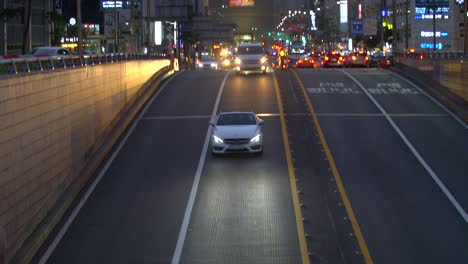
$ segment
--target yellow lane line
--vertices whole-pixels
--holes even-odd
[[[345,189],[340,175],[338,171],[334,160],[325,138],[325,137],[319,123],[318,118],[311,101],[303,84],[295,70],[291,70],[295,76],[295,77],[298,82],[304,96],[306,102],[314,123],[316,127],[320,140],[325,152],[328,161],[336,182],[339,192],[344,203],[345,208],[348,215],[357,239],[361,252],[363,255],[366,264],[372,264],[373,262],[364,238],[353,210]]]
[[[283,140],[285,149],[285,153],[287,161],[291,189],[295,214],[300,250],[303,264],[309,264],[310,262],[308,254],[307,246],[302,218],[302,215],[299,203],[298,191],[296,183],[296,179],[292,160],[291,153],[286,126],[284,111],[280,92],[277,79],[275,74],[273,71],[273,76],[276,95],[280,116]]]

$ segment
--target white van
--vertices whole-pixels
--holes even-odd
[[[265,74],[267,70],[267,63],[268,59],[263,48],[262,44],[242,44],[238,46],[235,60],[236,66],[236,72],[261,72]]]

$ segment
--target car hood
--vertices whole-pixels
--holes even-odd
[[[256,60],[256,59],[260,60],[264,55],[265,54],[238,54],[238,57],[242,60]]]
[[[216,126],[214,129],[213,133],[222,139],[231,138],[251,138],[255,136],[259,127],[256,125],[240,125],[238,126]]]

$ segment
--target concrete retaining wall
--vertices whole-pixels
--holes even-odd
[[[459,59],[447,60],[426,59],[408,58],[398,58],[397,61],[425,73],[428,77],[436,81],[441,85],[449,89],[453,93],[464,99],[464,100],[468,102],[468,78],[467,80],[468,72],[468,61],[464,61]]]
[[[49,212],[67,187],[80,176],[80,172],[99,143],[121,112],[128,108],[128,104],[132,102],[142,86],[158,71],[170,63],[167,59],[157,61],[131,61],[52,72],[23,75],[0,80],[0,263],[8,263],[25,240]]]

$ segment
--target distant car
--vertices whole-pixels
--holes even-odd
[[[363,52],[365,51],[359,51],[359,52],[351,54],[351,58],[350,65],[352,67],[370,67],[371,65],[371,56],[365,53]]]
[[[60,47],[48,46],[44,46],[40,47],[37,47],[32,49],[31,54],[37,57],[59,56],[67,56],[71,55],[70,51],[68,49]]]
[[[245,72],[261,72],[264,74],[266,73],[268,65],[268,57],[263,48],[262,44],[258,43],[253,43],[251,44],[242,44],[238,46],[236,56],[235,62],[236,66],[236,70],[238,73]]]
[[[221,112],[215,120],[209,123],[213,126],[213,129],[211,138],[212,154],[235,153],[240,153],[244,152],[261,154],[263,150],[263,137],[262,128],[263,120],[257,117],[256,113],[250,112]]]
[[[213,57],[208,55],[202,55],[201,58],[196,61],[196,65],[197,69],[202,70],[216,70],[219,68],[219,64],[217,60]]]
[[[323,67],[344,67],[344,65],[343,56],[342,56],[336,51],[332,51],[328,53],[325,56],[323,63]]]
[[[299,68],[314,68],[315,66],[315,62],[312,56],[304,55],[296,61],[296,67]]]
[[[221,59],[220,64],[222,69],[229,69],[233,68],[235,63],[234,61],[234,57],[231,55],[227,55],[225,58]]]

